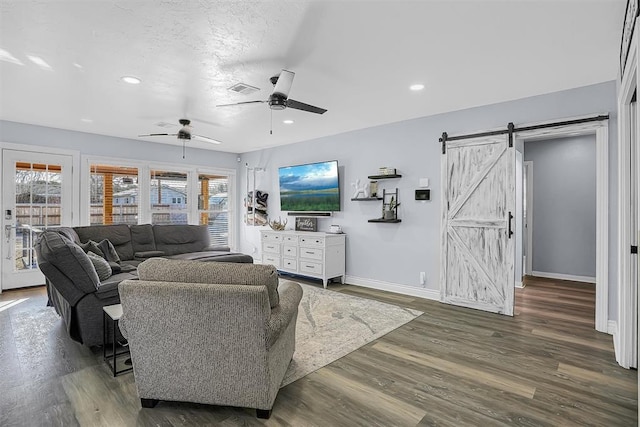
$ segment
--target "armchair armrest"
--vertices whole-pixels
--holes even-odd
[[[267,327],[267,348],[270,348],[279,338],[291,322],[297,315],[298,311],[298,307],[302,297],[302,288],[298,283],[290,281],[282,281],[278,288],[279,296],[279,304],[271,310],[271,315],[268,320]]]

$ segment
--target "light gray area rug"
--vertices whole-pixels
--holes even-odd
[[[358,297],[348,295],[301,283],[303,295],[299,308],[296,330],[296,347],[293,359],[281,386],[289,384],[348,354],[366,344],[409,322],[424,313],[419,311]]]

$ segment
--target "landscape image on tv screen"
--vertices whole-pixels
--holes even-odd
[[[340,197],[337,160],[324,162],[293,166],[279,168],[280,205],[282,211],[340,211]]]

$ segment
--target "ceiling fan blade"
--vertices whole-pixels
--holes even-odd
[[[264,103],[268,101],[262,100],[257,100],[255,101],[249,101],[234,103],[228,104],[224,104],[216,105],[216,107],[220,107],[233,106],[247,104],[260,103]]]
[[[289,98],[286,102],[287,107],[304,111],[320,114],[324,114],[327,110],[319,107],[314,106],[297,101],[290,99]]]
[[[159,133],[151,133],[153,134],[148,134],[138,135],[138,137],[146,137],[163,136],[177,136],[177,134]]]
[[[272,93],[284,96],[285,98],[288,97],[289,91],[290,91],[295,73],[287,70],[283,69],[279,76],[276,84]]]
[[[205,142],[209,142],[215,144],[221,144],[222,142],[218,140],[209,137],[198,135],[193,135],[192,133],[191,137],[192,139],[201,140]]]

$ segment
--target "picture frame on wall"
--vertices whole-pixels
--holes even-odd
[[[623,74],[625,69],[627,59],[630,45],[632,39],[636,21],[640,10],[639,4],[640,0],[628,0],[626,9],[623,29],[621,39],[620,58],[621,74]]]
[[[313,232],[317,231],[317,218],[311,217],[296,217],[295,222],[295,231],[309,231]]]

